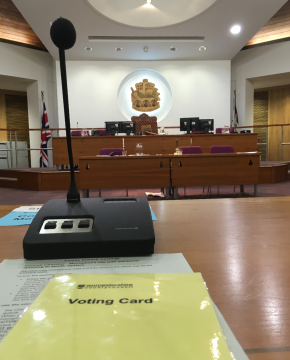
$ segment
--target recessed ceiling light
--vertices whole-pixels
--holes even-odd
[[[146,0],[147,4],[151,4],[151,0],[147,0],[147,2]]]
[[[241,26],[239,25],[234,25],[230,30],[232,34],[236,34],[240,33],[241,29]]]
[[[148,52],[148,47],[146,46],[143,48],[144,52]]]
[[[200,46],[199,49],[199,51],[206,51],[206,47],[204,46]]]
[[[85,47],[84,50],[87,51],[92,51],[92,47]]]
[[[178,49],[177,48],[172,46],[172,48],[171,46],[169,50],[173,52],[174,52]]]
[[[119,52],[123,50],[124,49],[120,47],[116,47],[115,50],[115,51]]]

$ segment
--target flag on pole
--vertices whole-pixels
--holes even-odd
[[[49,129],[49,125],[47,113],[45,104],[44,99],[44,95],[42,91],[43,112],[42,119],[42,123],[41,128],[42,126],[41,137],[41,142],[40,149],[41,147],[40,154],[40,167],[48,167],[48,163],[47,144],[48,142],[51,137],[51,134]]]
[[[236,125],[237,127],[239,123],[238,119],[238,115],[236,103],[236,90],[234,90],[233,103],[233,124],[234,128]]]

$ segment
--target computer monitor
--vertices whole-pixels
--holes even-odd
[[[199,119],[200,130],[206,132],[204,133],[209,133],[209,132],[214,130],[214,119]]]
[[[135,134],[135,122],[131,121],[122,121],[124,122],[120,122],[119,129],[119,133],[126,133],[126,135],[130,135],[131,133]]]
[[[114,135],[119,132],[119,128],[120,122],[116,121],[118,122],[111,121],[109,122],[105,122],[106,126],[106,131],[110,133],[112,135]]]
[[[199,130],[199,117],[192,117],[190,118],[180,118],[180,131],[186,131],[188,135],[190,132],[195,130]]]

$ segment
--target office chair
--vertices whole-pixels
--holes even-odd
[[[100,149],[100,155],[107,155],[111,156],[118,155],[122,155],[122,153],[123,149],[121,148],[104,148]]]
[[[215,133],[218,134],[222,134],[222,132],[224,128],[216,128]],[[234,133],[234,128],[230,127],[229,129],[229,133]]]
[[[90,136],[90,131],[88,130],[71,130],[71,136],[82,136],[82,132],[86,133],[85,134],[85,136]]]
[[[183,147],[179,147],[183,152],[183,154],[202,154],[202,148],[199,146],[185,146]]]

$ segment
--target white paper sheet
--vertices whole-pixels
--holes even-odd
[[[192,270],[182,254],[156,254],[146,257],[109,258],[75,259],[49,260],[28,261],[23,259],[15,260],[4,260],[0,265],[0,342],[12,328],[26,310],[40,293],[52,277],[57,274],[89,273],[91,274],[96,273],[100,274],[107,273],[175,273],[192,272]],[[229,348],[236,360],[249,360],[218,309],[214,303],[214,307],[219,321],[226,338]]]
[[[21,206],[19,207],[14,209],[13,212],[38,212],[42,206]]]

